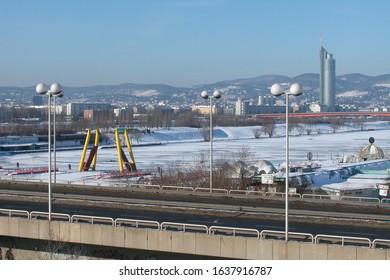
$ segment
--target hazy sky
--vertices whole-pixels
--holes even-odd
[[[278,74],[292,77],[304,73],[319,73],[319,50],[321,33],[324,46],[336,58],[336,74],[359,73],[375,76],[390,73],[390,0],[215,0],[0,0],[0,86],[28,86],[43,82],[49,83],[58,82],[66,86],[108,85],[130,82],[137,83],[161,83],[177,86],[189,86],[239,78],[247,78],[270,74]]]

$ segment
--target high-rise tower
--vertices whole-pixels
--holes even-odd
[[[335,84],[336,80],[335,75],[335,60],[333,59],[333,55],[329,53],[321,46],[320,51],[320,101],[321,111],[326,112],[335,112]]]

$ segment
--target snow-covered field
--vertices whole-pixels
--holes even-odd
[[[329,163],[336,163],[345,155],[357,155],[359,149],[368,144],[369,137],[375,137],[375,144],[383,149],[386,155],[390,155],[390,129],[387,122],[376,122],[367,124],[364,131],[358,131],[347,127],[333,134],[331,128],[326,125],[316,126],[321,129],[320,135],[315,131],[310,135],[298,135],[295,130],[290,137],[290,159],[293,164],[307,161],[308,152],[313,153],[313,160]],[[174,127],[169,130],[161,129],[144,136],[141,143],[148,143],[161,142],[161,145],[145,146],[133,146],[133,151],[138,169],[144,170],[158,166],[164,167],[169,164],[189,164],[194,162],[199,154],[204,153],[208,159],[210,148],[210,142],[204,142],[200,130],[193,128],[182,127],[178,128]],[[268,160],[276,166],[284,162],[285,154],[285,125],[278,125],[275,136],[269,138],[263,134],[260,139],[255,139],[253,129],[261,127],[215,127],[213,135],[213,140],[214,159],[221,157],[229,159],[243,147],[248,147],[253,161],[260,160]],[[97,171],[77,172],[82,150],[66,151],[57,151],[58,181],[86,181],[95,180],[101,172],[118,170],[117,154],[115,148],[98,150]],[[47,166],[48,158],[47,152],[41,153],[27,153],[11,155],[0,155],[0,166],[3,166],[3,171],[8,169],[15,169],[18,162],[20,168],[42,167]],[[27,175],[18,175],[18,178],[31,178],[47,180],[47,174],[31,174]],[[10,178],[3,172],[1,178]]]

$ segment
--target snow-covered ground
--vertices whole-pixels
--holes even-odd
[[[307,152],[313,153],[313,160],[320,162],[322,166],[336,164],[345,155],[357,155],[360,149],[367,144],[370,137],[375,137],[375,144],[383,149],[386,156],[390,155],[390,130],[388,122],[367,123],[364,131],[358,131],[347,127],[333,134],[329,125],[316,125],[322,131],[318,134],[316,130],[310,135],[298,135],[295,130],[290,137],[290,159],[292,164],[307,162]],[[145,170],[158,166],[162,167],[172,164],[192,164],[202,152],[208,157],[210,150],[210,143],[204,141],[200,130],[195,128],[175,127],[168,130],[164,129],[157,130],[144,136],[141,143],[150,143],[161,142],[161,145],[145,146],[133,146],[133,151],[138,169]],[[248,147],[253,161],[260,160],[268,160],[277,167],[284,162],[285,154],[285,125],[278,125],[275,135],[271,139],[263,134],[260,139],[255,139],[253,129],[262,127],[215,127],[213,135],[213,140],[214,159],[222,158],[233,159],[233,155],[244,147]],[[101,172],[118,170],[117,154],[115,148],[99,149],[98,153],[96,171],[77,172],[82,150],[67,151],[57,151],[58,181],[87,182],[97,179]],[[0,155],[0,164],[3,168],[0,178],[10,178],[5,174],[5,170],[16,168],[18,162],[20,168],[27,168],[47,166],[48,158],[47,152],[42,153],[26,153],[10,155]],[[26,175],[17,175],[18,178],[23,178],[47,180],[47,174],[30,174]]]

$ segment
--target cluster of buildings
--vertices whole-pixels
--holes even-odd
[[[133,123],[141,122],[142,115],[150,111],[150,108],[142,107],[138,107],[122,109],[115,109],[110,103],[68,103],[70,104],[53,106],[56,113],[65,115],[70,118],[75,119],[86,119],[92,121],[111,121],[115,119],[124,121],[131,119]],[[305,112],[311,111],[318,112],[333,112],[336,110],[335,105],[335,84],[336,80],[335,69],[335,58],[321,46],[320,51],[320,95],[319,104],[310,105],[302,104],[292,104],[289,109],[292,113],[296,111]],[[240,115],[271,114],[278,113],[284,113],[286,109],[284,101],[269,94],[270,95],[262,95],[258,97],[257,101],[238,99],[229,106],[223,107],[223,114]],[[32,105],[36,108],[46,108],[43,96],[36,95],[32,97]],[[196,110],[203,114],[210,114],[210,106],[206,105],[197,105],[190,108],[194,111]],[[0,121],[6,121],[13,118],[11,110],[0,110]],[[173,108],[157,106],[163,115],[169,115],[173,113]],[[211,110],[213,114],[217,113],[219,105],[217,101],[214,106],[212,106]],[[165,119],[170,119],[166,116]]]
[[[77,102],[72,103],[64,104],[51,105],[51,110],[57,114],[59,121],[72,123],[70,122],[77,120],[86,120],[103,126],[115,124],[121,126],[139,126],[150,127],[158,121],[163,122],[171,119],[174,109],[166,106],[140,106],[119,108],[109,103]],[[0,111],[0,123],[21,123],[26,124],[39,122],[47,117],[47,105],[42,103],[44,99],[40,96],[34,96],[32,106],[28,107],[2,107]],[[159,126],[165,125],[160,123]]]

